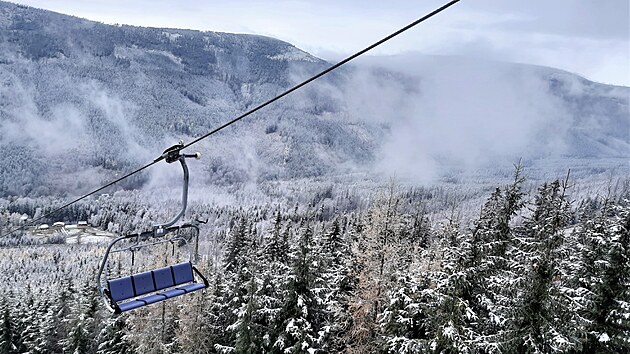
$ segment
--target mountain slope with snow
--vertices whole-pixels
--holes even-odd
[[[342,69],[255,114],[194,147],[205,153],[195,172],[201,174],[205,183],[224,185],[271,180],[322,176],[353,171],[397,172],[425,181],[442,173],[442,166],[453,164],[466,166],[503,161],[546,158],[627,159],[630,155],[629,89],[595,83],[559,70],[523,65],[415,55],[405,57],[372,59]],[[151,161],[165,148],[182,139],[188,142],[331,65],[285,42],[262,36],[108,25],[0,1],[0,149],[0,195],[38,195],[82,192],[130,169]],[[136,188],[160,177],[143,175],[127,181],[125,187]]]

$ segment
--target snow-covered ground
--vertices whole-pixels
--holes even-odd
[[[78,235],[66,238],[66,243],[69,244],[75,244],[96,243],[105,243],[110,241],[111,236],[102,235],[98,235],[82,234],[83,235]]]
[[[110,232],[99,229],[91,226],[85,227],[79,227],[76,225],[72,224],[59,228],[52,228],[44,230],[37,228],[30,230],[31,236],[35,238],[45,238],[51,236],[60,235],[64,237],[67,244],[105,243],[110,241],[111,238],[115,237],[115,234]]]
[[[92,227],[82,228],[77,228],[76,225],[70,225],[75,227],[70,229],[64,228],[62,232],[66,233],[66,244],[102,243],[109,242],[111,238],[115,237],[115,234]]]

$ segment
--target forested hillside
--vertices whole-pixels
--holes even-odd
[[[394,173],[423,182],[433,182],[457,166],[472,169],[510,165],[521,156],[527,161],[569,157],[583,159],[582,166],[607,160],[606,168],[627,167],[620,162],[630,155],[628,88],[598,84],[556,69],[504,63],[482,62],[471,59],[414,55],[398,58],[383,58],[345,67],[196,146],[204,155],[199,171],[205,185],[228,186],[361,172],[386,177]],[[300,81],[331,65],[282,41],[259,36],[171,29],[112,26],[0,1],[0,148],[0,196],[77,195],[151,160],[180,139],[190,141]],[[152,171],[127,181],[120,188],[139,188],[157,178]]]
[[[242,208],[204,208],[210,223],[202,230],[201,261],[197,266],[211,279],[209,289],[112,317],[100,304],[93,280],[104,247],[95,245],[48,245],[0,249],[0,274],[4,274],[0,297],[0,353],[48,352],[85,353],[440,353],[498,352],[565,353],[620,353],[630,351],[630,210],[627,180],[600,198],[573,201],[570,183],[558,180],[542,184],[530,195],[523,190],[524,179],[518,169],[512,183],[496,189],[488,196],[477,217],[470,223],[451,213],[439,218],[428,215],[426,194],[411,193],[392,185],[363,210],[329,213],[322,203],[292,208],[277,206]],[[134,270],[150,269],[187,259],[184,249],[171,254],[169,246],[152,257],[138,253]],[[125,275],[130,265],[119,258],[120,266],[114,266],[112,276]],[[130,205],[119,206],[141,223],[142,215]],[[102,204],[100,215],[116,213],[114,205]]]

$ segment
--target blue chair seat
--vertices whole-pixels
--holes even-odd
[[[159,294],[150,295],[139,299],[137,300],[145,302],[146,305],[158,302],[166,299],[167,297],[163,295],[158,293]]]
[[[194,292],[192,291],[200,290],[205,288],[205,284],[201,283],[192,283],[182,286],[178,286],[177,289],[183,290],[187,293]]]
[[[179,264],[129,276],[108,281],[109,292],[109,296],[115,306],[117,313],[129,311],[134,309],[188,293],[206,288],[208,285],[204,277],[204,283],[196,283],[194,277],[192,264],[189,262]],[[137,297],[146,294],[151,294],[140,298]],[[131,301],[124,302],[126,299]],[[200,275],[196,269],[194,270]],[[161,291],[157,293],[153,292]]]
[[[156,290],[155,287],[152,272],[147,272],[138,274],[132,276],[135,293],[136,296],[144,295],[145,294],[150,293]]]
[[[152,271],[156,286],[156,290],[160,290],[172,287],[175,285],[173,278],[173,274],[171,268],[172,267],[165,267]]]
[[[120,303],[118,304],[118,308],[119,308],[121,312],[123,312],[135,309],[146,305],[147,304],[139,300],[134,300],[128,302]]]
[[[172,289],[161,292],[160,294],[165,296],[167,298],[172,298],[177,296],[182,295],[186,293],[185,290],[175,289]]]

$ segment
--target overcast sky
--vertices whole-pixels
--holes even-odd
[[[536,64],[560,68],[599,82],[630,86],[630,2],[626,0],[463,0],[458,4],[376,50],[371,54],[385,55],[412,51],[425,53],[470,56],[496,60]],[[357,51],[445,3],[437,0],[402,0],[394,1],[372,0],[351,1],[335,0],[269,0],[259,1],[225,0],[209,1],[189,0],[12,0],[15,2],[112,24],[116,23],[143,26],[180,28],[266,35],[287,41],[319,57],[335,60]]]

